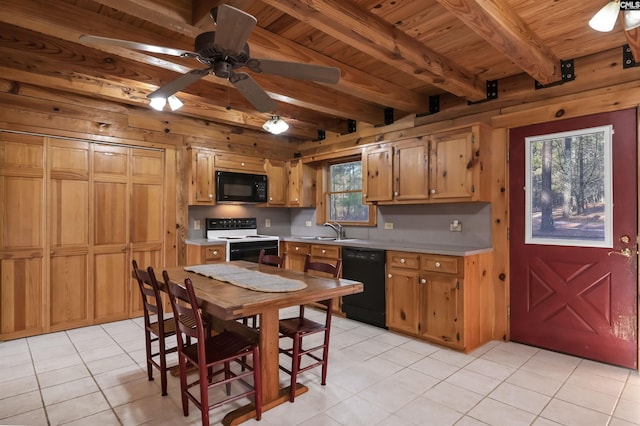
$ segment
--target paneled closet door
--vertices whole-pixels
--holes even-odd
[[[164,153],[160,151],[140,149],[131,149],[131,198],[129,215],[131,252],[131,258],[136,260],[139,266],[144,267],[153,266],[156,272],[157,278],[161,280],[163,260],[162,255],[163,242],[164,204]],[[130,290],[130,316],[139,316],[143,314],[142,301],[137,282],[129,276]],[[171,310],[167,297],[165,301],[165,309]]]
[[[99,322],[112,321],[127,318],[129,307],[129,258],[128,217],[129,203],[128,174],[130,159],[130,149],[126,147],[96,144],[93,148],[92,155],[93,185],[93,199],[91,203],[93,222],[93,292],[91,296],[94,321]]]
[[[41,333],[45,327],[43,311],[45,303],[43,272],[45,246],[44,173],[44,141],[42,137],[28,135],[0,132],[0,340],[16,338]]]
[[[89,176],[90,146],[88,142],[67,140],[51,139],[48,146],[49,179],[48,201],[48,241],[50,253],[49,270],[49,318],[51,330],[59,330],[90,324],[91,318],[89,299],[91,292],[91,288],[89,276],[90,266],[89,200],[90,194]]]

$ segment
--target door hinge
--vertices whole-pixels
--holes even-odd
[[[456,340],[459,341],[460,341],[460,334],[458,331],[456,334]]]
[[[472,185],[471,188],[471,192],[474,193],[475,193],[475,185]]]
[[[508,148],[506,151],[506,162],[509,163],[510,159],[510,151]]]
[[[460,288],[460,284],[458,280],[456,283],[456,289],[459,290]]]
[[[507,305],[507,318],[510,319],[511,314],[511,310],[510,305]]]
[[[472,144],[475,143],[475,133],[472,133],[471,138],[471,142]]]
[[[507,228],[506,236],[507,240],[510,240],[510,228]]]

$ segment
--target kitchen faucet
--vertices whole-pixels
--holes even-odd
[[[342,225],[336,222],[330,223],[331,222],[327,222],[322,226],[326,226],[330,227],[336,232],[338,241],[339,240],[345,238],[345,234],[344,229]]]

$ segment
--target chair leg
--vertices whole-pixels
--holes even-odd
[[[328,329],[325,333],[324,342],[323,355],[322,357],[323,361],[322,366],[321,381],[321,385],[326,385],[326,381],[328,366],[329,341],[329,331]]]
[[[209,382],[208,380],[204,381],[205,367],[202,363],[199,367],[199,372],[200,378],[199,382],[200,386],[200,405],[202,420],[202,426],[209,426],[209,400],[208,396]],[[199,360],[202,362],[207,362],[204,360]],[[209,374],[208,370],[206,374]]]
[[[296,389],[298,371],[300,367],[300,351],[302,338],[299,334],[295,334],[293,340],[292,366],[291,371],[290,397],[290,402],[294,402]]]
[[[167,396],[167,371],[166,358],[166,354],[165,337],[159,337],[158,343],[159,343],[160,371],[161,376],[161,380],[162,396]]]
[[[183,410],[183,414],[186,418],[189,414],[189,408],[188,404],[189,402],[187,394],[187,369],[186,360],[183,355],[179,355],[180,382],[181,391],[181,395]]]
[[[231,377],[230,362],[225,362],[224,365],[224,372],[225,380],[227,380]],[[227,395],[228,397],[231,393],[231,383],[227,382],[225,385]]]
[[[153,380],[153,366],[151,360],[151,341],[150,332],[147,330],[145,330],[145,336],[146,358],[147,370],[148,376],[148,380],[151,381]]]

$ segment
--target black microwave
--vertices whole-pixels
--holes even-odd
[[[242,173],[222,171],[216,171],[215,179],[216,185],[216,202],[234,202],[257,203],[267,202],[267,175]]]

